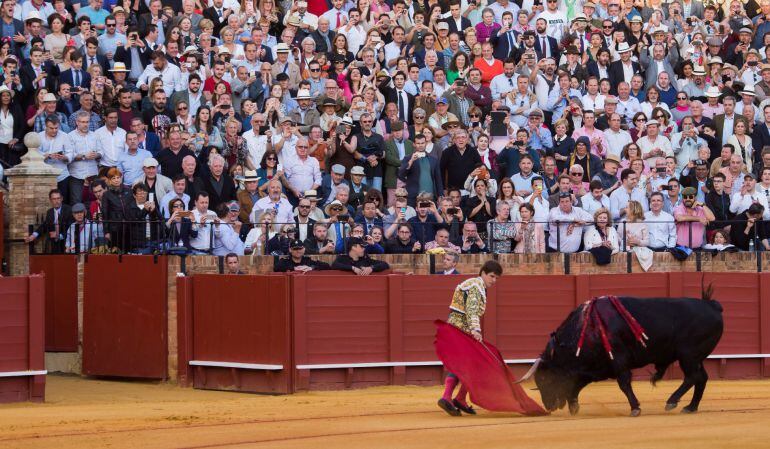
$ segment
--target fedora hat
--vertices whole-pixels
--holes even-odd
[[[452,125],[456,125],[461,128],[464,128],[463,124],[459,121],[455,119],[454,120],[450,120],[440,126],[443,128],[441,129],[448,130],[449,126]]]
[[[305,89],[300,89],[302,90],[299,90],[295,99],[298,100],[312,100],[313,96],[311,95],[309,90]]]
[[[114,64],[113,68],[108,71],[112,72],[129,72],[124,62],[114,62]]]
[[[705,76],[706,74],[705,70],[703,66],[695,65],[697,66],[694,66],[692,74],[695,76]]]
[[[244,173],[242,180],[245,182],[255,181],[259,181],[260,177],[257,176],[257,172],[254,170],[245,170]]]
[[[326,215],[331,215],[331,212],[330,214],[332,208],[338,207],[342,208],[344,213],[345,209],[345,206],[340,201],[335,199],[324,208],[324,211]]]
[[[632,50],[627,42],[620,42],[622,43],[618,44],[617,52],[620,53],[630,52]]]
[[[15,94],[15,92],[7,87],[7,85],[3,84],[1,85],[0,86],[0,95],[2,95],[4,93],[9,93],[11,96],[12,99]]]
[[[613,162],[617,165],[619,166],[621,162],[619,157],[615,154],[608,154],[603,161],[604,162]]]
[[[705,95],[706,97],[715,98],[716,98],[720,97],[721,93],[718,87],[716,86],[711,86],[706,90]]]

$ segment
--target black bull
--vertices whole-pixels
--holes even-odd
[[[631,387],[632,374],[631,370],[653,364],[656,370],[651,380],[653,384],[662,378],[669,365],[677,360],[684,374],[682,385],[667,399],[666,410],[674,409],[683,395],[694,386],[692,401],[681,412],[688,413],[697,411],[708,379],[703,363],[719,342],[723,331],[722,306],[716,301],[710,299],[710,292],[704,292],[704,299],[682,298],[641,298],[620,297],[620,302],[645,330],[648,337],[645,348],[638,342],[622,317],[606,308],[601,313],[612,348],[613,358],[606,351],[598,332],[587,333],[579,356],[575,356],[583,322],[583,304],[574,310],[552,335],[542,355],[522,380],[526,380],[533,374],[544,405],[551,412],[568,404],[571,415],[579,411],[578,397],[581,390],[590,383],[614,378],[628,399],[633,417],[640,414],[639,403]]]

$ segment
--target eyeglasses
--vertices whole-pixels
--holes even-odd
[[[186,106],[179,106],[178,105],[177,110],[188,110],[188,107]]]
[[[108,27],[115,27],[116,25],[116,23],[110,23],[112,24],[106,23],[105,26]]]
[[[414,118],[417,119],[425,119],[425,116],[423,115],[414,115]]]
[[[333,207],[329,210],[336,211],[341,211],[344,209],[340,207]]]
[[[295,145],[296,148],[305,148],[305,149],[309,147],[306,145]]]
[[[309,205],[299,205],[298,207],[302,209],[309,209],[312,207]]]
[[[611,25],[604,25],[603,28],[606,29],[611,29],[614,27]]]
[[[278,159],[274,157],[269,157],[265,160],[270,161],[275,161]]]
[[[321,71],[320,68],[318,69],[310,69],[310,72],[319,72]]]

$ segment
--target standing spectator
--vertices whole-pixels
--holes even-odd
[[[41,236],[45,236],[46,240],[45,248],[47,252],[58,254],[63,253],[66,248],[65,243],[65,234],[73,221],[72,211],[69,205],[63,204],[64,197],[58,189],[51,189],[48,195],[51,207],[46,212],[43,221],[33,233],[24,238],[25,243],[30,243]]]
[[[161,217],[165,216],[161,200],[169,194],[173,189],[172,180],[158,173],[158,161],[151,157],[147,157],[142,162],[142,175],[133,183],[144,183],[148,188],[149,196],[151,200],[155,202],[158,207]],[[166,206],[169,204],[167,200]]]
[[[664,198],[662,193],[657,192],[650,195],[650,210],[644,214],[644,218],[648,233],[648,247],[654,251],[660,252],[676,246],[677,232],[674,217],[663,210]]]
[[[573,207],[572,195],[568,192],[561,192],[558,196],[559,200],[558,207],[551,209],[548,220],[550,232],[548,244],[550,252],[572,253],[577,252],[582,241],[583,228],[587,222],[591,221],[593,217],[582,209],[578,207]]]
[[[160,217],[155,202],[148,199],[149,188],[145,185],[140,183],[132,187],[133,200],[128,201],[126,217],[129,229],[129,239],[126,248],[135,253],[144,254],[149,254],[158,249],[157,244],[163,229],[161,226]]]
[[[684,246],[693,249],[699,248],[703,245],[705,229],[706,225],[715,218],[712,212],[706,207],[702,203],[696,202],[696,191],[693,187],[688,187],[683,190],[682,196],[683,202],[673,210],[673,214],[676,220],[677,238],[677,245]]]
[[[151,154],[145,150],[139,150],[136,132],[130,131],[126,133],[125,148],[124,152],[119,153],[116,166],[123,174],[123,181],[125,186],[133,186],[143,175],[144,160],[151,158]]]
[[[440,162],[436,158],[428,157],[425,151],[426,140],[424,135],[418,134],[413,138],[414,142],[414,152],[405,155],[400,162],[400,166],[398,178],[405,183],[405,187],[408,195],[409,204],[416,205],[416,199],[419,193],[427,193],[439,197],[444,191],[440,166]]]
[[[89,115],[86,111],[81,111],[76,114],[76,129],[69,134],[73,151],[73,160],[69,163],[68,168],[70,173],[69,184],[69,203],[74,204],[82,202],[82,194],[85,180],[89,178],[94,177],[98,174],[98,161],[101,157],[99,150],[99,145],[94,133],[89,130]]]
[[[478,153],[469,143],[469,137],[466,129],[459,129],[454,133],[453,144],[444,150],[441,157],[440,168],[442,183],[446,190],[454,188],[462,188],[466,179],[473,169],[481,164],[481,159]]]
[[[214,239],[212,253],[217,256],[233,253],[237,255],[244,255],[244,243],[239,236],[241,229],[242,223],[236,219],[240,210],[236,202],[232,202],[228,205],[227,203],[220,203],[217,207],[217,216],[214,220],[213,228],[214,234]]]
[[[582,207],[587,213],[592,214],[602,208],[609,210],[611,210],[611,205],[609,197],[604,193],[604,189],[601,182],[595,178],[589,185],[589,193],[587,193],[580,198],[582,205]]]
[[[57,176],[57,188],[63,197],[69,198],[69,174],[68,165],[74,158],[74,151],[71,144],[71,140],[67,134],[60,130],[60,122],[58,117],[54,115],[46,118],[44,131],[38,133],[40,140],[40,146],[39,151],[43,156],[46,163],[62,171]]]
[[[297,157],[287,161],[285,169],[286,188],[288,192],[289,199],[292,204],[297,204],[303,193],[307,190],[314,190],[320,187],[322,183],[321,173],[318,161],[316,158],[308,156],[309,145],[307,137],[300,137],[295,146]]]
[[[209,196],[207,192],[203,191],[199,191],[195,196],[192,220],[192,230],[191,234],[193,238],[190,239],[190,246],[195,254],[208,254],[212,251],[213,243],[212,224],[217,216],[214,212],[208,209],[209,205]]]
[[[158,153],[156,158],[160,165],[162,175],[172,178],[183,172],[183,161],[185,157],[190,156],[195,160],[195,155],[183,142],[181,132],[177,130],[171,130],[168,135],[168,142],[169,146]]]
[[[94,132],[101,154],[99,161],[100,168],[108,168],[115,167],[121,154],[125,151],[126,137],[126,131],[118,127],[118,111],[112,108],[105,109],[105,124]],[[82,103],[84,96],[81,96]]]
[[[544,223],[537,222],[535,216],[535,207],[529,203],[524,203],[519,206],[520,222],[515,223],[515,238],[516,244],[514,252],[518,254],[541,254],[546,252],[546,248],[544,228]]]
[[[617,188],[610,196],[611,211],[614,219],[619,219],[625,216],[626,208],[630,200],[638,201],[642,206],[644,211],[648,210],[648,205],[646,195],[642,189],[638,187],[639,175],[630,168],[624,169],[621,173],[621,187]]]
[[[364,165],[366,176],[366,184],[370,187],[381,191],[383,174],[382,163],[385,156],[385,142],[382,136],[373,132],[374,119],[372,115],[364,112],[359,121],[361,125],[361,132],[354,136],[356,144],[356,150],[361,156],[359,162]]]

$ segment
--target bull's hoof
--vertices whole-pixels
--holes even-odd
[[[569,411],[570,415],[574,415],[573,416],[578,414],[580,409],[580,406],[578,402],[571,402],[573,403],[569,403]]]
[[[670,411],[674,409],[678,406],[678,403],[666,403],[665,407],[665,411]]]
[[[686,414],[690,414],[695,413],[698,411],[697,407],[694,407],[690,405],[686,406],[681,410],[681,413]]]
[[[634,409],[632,409],[630,415],[632,417],[637,417],[641,415],[641,410],[638,408]]]

